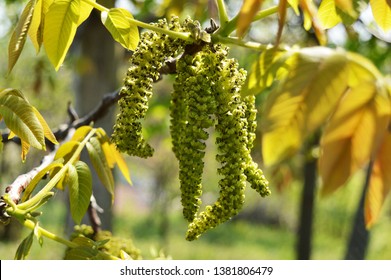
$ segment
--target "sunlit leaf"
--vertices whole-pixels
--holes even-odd
[[[288,0],[289,5],[292,7],[296,15],[298,16],[300,15],[299,6],[299,1],[301,0]]]
[[[391,29],[391,2],[388,0],[370,0],[370,4],[372,9],[372,12],[376,22],[383,31],[387,31]]]
[[[55,0],[37,0],[36,9],[35,7],[34,12],[32,20],[30,27],[28,31],[28,34],[35,48],[37,53],[39,52],[43,42],[43,28],[46,14],[50,6],[54,1]]]
[[[87,142],[86,146],[92,163],[96,172],[97,172],[99,178],[108,191],[112,196],[112,202],[114,199],[114,181],[113,177],[112,172],[108,164],[99,140],[95,137],[92,137],[89,142]]]
[[[308,30],[312,27],[318,40],[320,45],[325,45],[327,42],[327,38],[324,31],[324,28],[318,18],[317,11],[317,9],[312,0],[300,0],[299,4],[303,12],[303,15],[304,21],[303,25],[306,30]]]
[[[23,202],[30,198],[31,195],[37,185],[47,173],[57,167],[58,168],[62,168],[63,164],[62,165],[62,160],[58,160],[53,162],[47,166],[39,172],[38,172],[27,186],[23,194],[21,202],[22,201]]]
[[[373,166],[368,189],[366,194],[365,203],[365,222],[367,228],[371,228],[372,226],[377,220],[379,216],[386,197],[391,189],[391,135],[388,131],[384,136],[383,141],[375,159]]]
[[[282,77],[282,80],[279,85],[269,96],[266,102],[265,114],[262,128],[263,130],[263,152],[264,160],[266,165],[272,165],[277,163],[296,153],[301,146],[305,137],[316,130],[328,117],[331,113],[333,109],[343,95],[347,87],[346,76],[348,72],[346,67],[347,61],[344,53],[321,47],[311,48],[303,49],[292,55],[284,62],[287,68],[286,77]]]
[[[18,90],[9,89],[3,90],[0,94],[0,114],[3,118],[5,123],[10,130],[22,140],[34,147],[40,149],[44,149],[45,145],[44,135],[42,126],[35,113],[31,105],[24,99],[14,94],[14,92]]]
[[[80,15],[79,20],[77,25],[79,26],[80,25],[89,17],[93,9],[93,6],[90,4],[84,1],[81,1],[80,6]],[[97,1],[95,0],[91,0],[89,1],[94,3]]]
[[[23,260],[29,255],[30,251],[33,241],[34,236],[34,232],[32,231],[21,243],[18,247],[14,258],[16,260]]]
[[[124,9],[120,8],[111,8],[108,13],[106,12],[102,12],[101,17],[104,25],[111,34],[114,40],[118,42],[125,48],[131,50],[135,50],[139,42],[139,34],[137,26],[131,23],[128,19],[133,19],[132,14],[128,11]]]
[[[65,164],[72,156],[81,143],[77,141],[68,141],[60,146],[56,153],[54,158],[55,160],[63,158]]]
[[[118,167],[124,177],[129,184],[132,185],[132,182],[130,177],[130,173],[127,165],[125,161],[120,152],[116,149],[115,144],[112,144],[110,145]]]
[[[254,17],[259,10],[263,1],[264,0],[244,0],[241,8],[239,14],[238,22],[237,23],[237,35],[242,38],[250,25]]]
[[[72,164],[69,169],[69,186],[70,208],[72,217],[76,224],[80,224],[89,206],[92,193],[92,178],[90,170],[87,164],[79,160],[75,165],[74,168]]]
[[[341,17],[337,14],[336,10],[335,1],[333,0],[323,0],[320,5],[319,8],[318,13],[319,19],[322,24],[324,28],[328,29],[333,27],[342,21]]]
[[[276,44],[277,45],[279,44],[282,34],[283,28],[285,24],[287,11],[287,0],[280,0],[278,6],[278,28]]]
[[[59,144],[50,128],[46,122],[46,121],[40,113],[35,107],[32,107],[33,110],[41,125],[43,129],[44,135],[46,138],[54,144]]]
[[[271,86],[274,81],[280,72],[282,77],[286,71],[284,71],[284,65],[286,58],[283,57],[284,51],[281,51],[275,48],[270,48],[270,49],[263,51],[257,60],[253,63],[249,72],[246,80],[241,92],[243,96],[249,95],[251,94],[256,95],[262,92],[266,88]]]
[[[75,141],[80,142],[84,140],[84,139],[87,135],[92,129],[92,127],[90,126],[81,126],[76,130],[71,139],[73,141]]]
[[[36,0],[30,0],[26,5],[22,13],[14,31],[12,33],[8,48],[8,72],[11,72],[19,57],[22,51],[27,37],[27,33],[30,26],[34,10],[36,4]]]
[[[328,123],[321,141],[321,154],[319,162],[320,175],[323,181],[324,186],[322,190],[323,194],[328,194],[334,191],[344,184],[356,171],[364,166],[374,154],[380,144],[380,142],[387,127],[391,110],[388,98],[378,93],[375,83],[367,82],[352,89],[347,93]]]
[[[26,141],[22,140],[21,141],[21,159],[23,163],[26,159],[28,153],[30,149],[30,143],[29,145]]]
[[[64,60],[70,46],[75,36],[80,17],[80,0],[56,0],[49,8],[48,12],[46,13],[45,20],[43,37],[43,41],[47,55],[57,71]]]

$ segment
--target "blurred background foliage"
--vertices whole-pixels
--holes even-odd
[[[178,174],[178,165],[172,152],[169,134],[169,103],[173,77],[168,76],[156,84],[144,127],[155,152],[154,156],[146,160],[127,157],[134,186],[128,186],[118,175],[115,201],[113,211],[112,231],[114,235],[131,238],[146,259],[165,257],[176,259],[296,259],[296,243],[300,209],[300,199],[303,181],[302,171],[304,155],[299,155],[288,162],[281,164],[277,170],[266,170],[273,194],[265,199],[248,193],[243,211],[231,221],[203,235],[198,241],[186,242],[184,236],[187,226],[181,214]],[[10,34],[25,1],[21,0],[8,0],[0,4],[0,88],[11,87],[20,89],[39,110],[53,129],[68,121],[67,102],[75,102],[75,82],[89,68],[76,46],[69,54],[63,67],[56,73],[49,63],[43,52],[37,55],[31,44],[27,43],[24,51],[12,74],[7,77],[7,45]],[[361,195],[365,174],[357,174],[346,186],[327,198],[316,197],[313,228],[312,259],[344,259],[357,206]],[[380,36],[367,26],[364,17],[350,27],[339,25],[329,31],[329,46],[346,48],[370,58],[383,73],[390,73],[391,49],[389,45],[390,37],[386,33]],[[206,27],[210,18],[217,19],[217,8],[214,0],[117,0],[115,4],[130,10],[136,19],[148,22],[175,14],[183,18],[190,16],[200,21]],[[379,222],[372,228],[366,259],[391,259],[391,214],[390,201],[386,202]],[[43,153],[35,151],[29,155],[26,163],[22,164],[19,155],[19,147],[9,143],[0,157],[0,183],[3,188],[17,176],[38,164]],[[56,198],[46,205],[41,221],[42,225],[59,234],[69,234],[65,227],[67,216],[66,195],[58,191]],[[281,42],[290,45],[309,46],[316,45],[315,35],[302,29],[302,19],[290,12]],[[28,233],[15,223],[8,227],[0,226],[0,259],[12,259],[20,240]],[[214,202],[218,192],[214,145],[208,145],[204,178],[204,205]],[[278,27],[277,16],[271,16],[253,25],[247,37],[252,40],[267,44],[274,42]],[[34,244],[29,259],[61,259],[65,250],[61,244],[45,240],[43,247]],[[230,54],[238,59],[242,67],[248,69],[258,53],[232,46]],[[115,49],[118,59],[116,75],[119,88],[127,68],[127,60],[130,54],[117,45]],[[236,15],[242,1],[226,1],[230,17]],[[259,139],[254,147],[254,158],[261,164],[262,157]],[[267,92],[256,97],[261,110]],[[263,7],[275,5],[274,1],[265,1]]]

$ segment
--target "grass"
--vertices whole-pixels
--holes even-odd
[[[122,200],[115,209],[114,230],[115,235],[133,239],[134,245],[140,249],[145,259],[152,259],[162,256],[180,260],[185,259],[203,259],[207,260],[218,259],[255,259],[282,260],[295,259],[296,229],[299,198],[301,186],[296,184],[281,194],[276,193],[267,199],[263,199],[248,195],[245,211],[260,205],[266,205],[265,216],[278,212],[283,223],[279,225],[255,223],[240,219],[235,219],[207,232],[195,241],[189,242],[184,239],[187,224],[182,217],[180,209],[173,201],[172,209],[168,217],[167,236],[165,240],[160,233],[159,224],[161,220],[160,214],[150,212],[150,208],[140,202],[140,198],[135,189],[127,187],[117,196]],[[360,188],[353,181],[352,184],[338,191],[330,197],[316,200],[316,205],[312,254],[312,259],[343,259],[354,213],[360,193]],[[390,203],[387,203],[379,221],[372,230],[367,259],[391,259],[391,241],[388,236],[391,229],[391,221],[386,209],[390,209]],[[63,235],[66,207],[60,202],[52,201],[46,206],[41,221],[41,225],[56,233]],[[62,259],[65,247],[50,240],[45,240],[42,249],[35,240],[28,259]],[[6,242],[0,240],[0,259],[12,259],[19,243],[29,232],[23,229],[19,237],[15,236],[16,241]]]

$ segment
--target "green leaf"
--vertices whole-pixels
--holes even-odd
[[[112,197],[112,202],[114,199],[114,181],[112,173],[107,161],[103,150],[99,141],[96,137],[92,137],[89,142],[87,142],[86,146],[92,163],[97,174],[99,178]]]
[[[42,247],[43,243],[43,239],[41,233],[41,231],[39,229],[39,223],[37,222],[35,226],[33,231],[34,235],[37,239],[40,246]]]
[[[25,7],[22,13],[14,31],[13,32],[9,43],[8,50],[8,72],[11,72],[19,57],[22,51],[27,37],[27,33],[30,26],[34,10],[36,4],[36,0],[30,0]]]
[[[43,30],[45,19],[46,13],[48,12],[50,5],[55,1],[53,0],[37,0],[36,7],[34,10],[32,21],[30,27],[28,31],[28,34],[35,48],[37,53],[39,52],[43,42]]]
[[[92,193],[92,178],[90,170],[87,164],[81,161],[75,163],[75,167],[71,165],[69,171],[69,185],[70,207],[72,217],[76,224],[80,224],[89,206]]]
[[[80,6],[81,8],[80,0],[56,0],[50,7],[45,17],[45,21],[43,37],[43,41],[47,55],[57,71],[63,62],[76,33],[76,30],[78,26],[80,17]]]
[[[133,19],[132,14],[128,11],[124,9],[120,8],[111,8],[108,13],[106,12],[102,12],[101,17],[102,21],[104,25],[111,34],[115,41],[119,42],[124,48],[131,50],[135,50],[139,42],[139,34],[137,26],[131,23],[128,19]]]
[[[34,234],[33,230],[21,243],[18,247],[14,258],[16,260],[23,260],[27,257],[30,252],[31,247],[33,242]]]
[[[18,94],[22,94],[18,91],[13,89],[5,89],[0,94],[0,114],[3,118],[7,126],[13,133],[32,146],[39,149],[45,149],[45,142],[43,128],[32,107],[25,99],[19,97]]]
[[[376,22],[383,31],[387,31],[391,29],[391,4],[389,0],[370,0],[370,4],[372,9],[372,12]]]

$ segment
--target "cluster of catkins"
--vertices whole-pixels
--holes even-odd
[[[255,138],[256,120],[255,98],[251,95],[243,98],[240,94],[241,87],[246,77],[246,72],[239,68],[236,60],[228,58],[228,49],[222,45],[197,41],[191,46],[186,46],[186,42],[178,39],[170,39],[168,36],[149,31],[142,34],[140,45],[131,58],[131,63],[121,94],[120,106],[121,110],[114,128],[113,139],[119,149],[129,154],[144,157],[151,156],[152,148],[147,144],[142,136],[140,119],[144,118],[152,92],[152,82],[158,78],[160,69],[168,58],[178,57],[176,63],[176,76],[171,102],[171,124],[170,129],[174,153],[179,162],[179,173],[181,196],[184,217],[190,222],[186,236],[187,241],[197,239],[202,233],[228,220],[239,212],[244,202],[244,192],[247,181],[262,197],[270,194],[267,180],[252,158],[250,153]],[[210,127],[217,132],[216,142],[218,153],[215,159],[221,164],[217,171],[221,178],[219,182],[219,197],[213,205],[206,206],[204,210],[199,213],[202,191],[202,177],[204,166],[203,160]],[[174,17],[169,24],[161,20],[158,25],[163,28],[168,28],[178,31],[191,32],[195,25],[189,18],[181,26]]]

